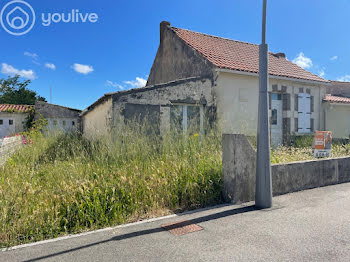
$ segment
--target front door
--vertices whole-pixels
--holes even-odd
[[[271,141],[272,147],[277,147],[277,146],[282,144],[282,105],[281,94],[278,94],[274,93],[272,94],[271,95],[271,118],[270,122],[271,130]]]

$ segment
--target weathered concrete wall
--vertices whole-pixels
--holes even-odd
[[[77,131],[81,129],[81,120],[80,115],[81,111],[76,109],[69,108],[40,101],[35,102],[35,112],[34,119],[37,120],[43,117],[49,122],[47,128],[49,132],[61,131],[66,132],[72,132]]]
[[[256,162],[255,152],[244,135],[237,134],[235,135],[229,135],[223,134],[223,182],[224,196],[226,201],[244,202],[254,196],[255,192],[255,160]]]
[[[341,183],[350,182],[350,157],[326,159],[308,161],[304,161],[285,164],[275,164],[271,166],[273,190],[274,196],[313,188]],[[256,152],[251,146],[244,135],[230,134],[223,134],[223,170],[224,196],[227,201],[236,203],[252,201],[255,197]]]
[[[13,135],[24,131],[26,130],[26,124],[29,113],[6,112],[5,112],[0,112],[0,120],[4,120],[2,125],[0,125],[0,138],[7,136]],[[13,120],[13,126],[9,126],[8,120]]]
[[[100,137],[108,134],[111,132],[112,122],[112,97],[105,100],[86,113],[82,115],[83,135],[90,139]]]
[[[232,133],[250,135],[256,135],[257,125],[258,101],[258,76],[243,75],[226,72],[220,72],[216,78],[214,90],[217,101],[218,116],[224,133]],[[322,100],[325,94],[325,86],[309,84],[290,80],[281,80],[270,78],[269,83],[268,91],[283,94],[288,94],[289,98],[288,106],[283,106],[282,118],[289,121],[289,128],[284,128],[290,130],[289,134],[295,134],[295,121],[298,117],[298,112],[295,108],[295,95],[301,92],[310,92],[310,95],[313,96],[314,103],[313,112],[311,112],[311,119],[314,119],[314,130],[324,130],[324,119],[322,107]]]
[[[79,118],[81,111],[76,109],[73,109],[62,106],[51,104],[45,102],[39,101],[38,100],[35,104],[35,119],[39,119],[41,114],[45,119],[52,118]]]
[[[212,64],[205,59],[197,52],[189,46],[182,40],[181,40],[171,28],[169,22],[162,22],[160,25],[160,44],[148,79],[147,86],[164,83],[184,78],[200,76],[212,76]]]
[[[184,79],[163,84],[121,92],[118,92],[112,95],[113,97],[113,127],[116,128],[121,124],[125,122],[125,118],[135,117],[144,115],[140,110],[156,112],[156,116],[159,114],[160,119],[158,124],[161,131],[169,130],[170,124],[170,105],[177,104],[199,104],[211,109],[216,107],[214,98],[212,92],[212,83],[211,79],[198,77],[196,78]],[[137,104],[139,105],[143,105],[143,109],[139,106],[137,110],[132,110],[133,107],[135,109]],[[159,109],[154,109],[156,105]]]
[[[16,136],[12,137],[0,139],[0,165],[3,165],[9,156],[15,152],[16,150],[22,146],[23,146],[22,137],[20,136]]]

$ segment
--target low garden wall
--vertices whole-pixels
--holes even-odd
[[[22,137],[20,136],[13,136],[15,137],[11,137],[0,139],[0,165],[4,164],[7,158],[8,157],[13,153],[20,147],[23,145]]]
[[[322,159],[318,160],[304,161],[282,164],[275,164],[271,165],[272,184],[274,196],[307,189],[341,183],[350,182],[350,157],[341,157],[343,158]],[[236,134],[223,134],[223,170],[224,196],[226,200],[235,203],[246,202],[254,200],[255,194],[256,151],[252,147],[244,135]]]

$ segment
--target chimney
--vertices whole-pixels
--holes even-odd
[[[162,42],[163,35],[166,29],[170,26],[170,22],[166,21],[162,21],[160,24],[160,42]]]
[[[285,53],[279,52],[281,53],[277,53],[273,54],[275,57],[280,58],[286,58],[286,57]]]

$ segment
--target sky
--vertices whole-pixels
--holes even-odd
[[[159,43],[159,25],[162,20],[169,21],[173,26],[232,39],[259,44],[261,39],[261,16],[262,0],[188,0],[166,1],[140,0],[136,1],[103,0],[99,1],[87,0],[62,0],[58,1],[36,0],[26,0],[27,6],[22,2],[13,3],[9,0],[1,0],[0,5],[1,12],[0,39],[0,78],[6,78],[15,74],[20,74],[23,80],[28,79],[33,80],[28,87],[44,97],[50,102],[50,88],[52,88],[52,103],[79,109],[84,109],[106,93],[144,86],[151,68]],[[271,52],[284,52],[289,60],[318,75],[331,80],[350,81],[350,38],[349,29],[350,0],[268,0],[267,21],[267,41]],[[29,16],[18,15],[19,9],[14,10],[16,6],[21,7]],[[32,17],[34,12],[36,20]]]

